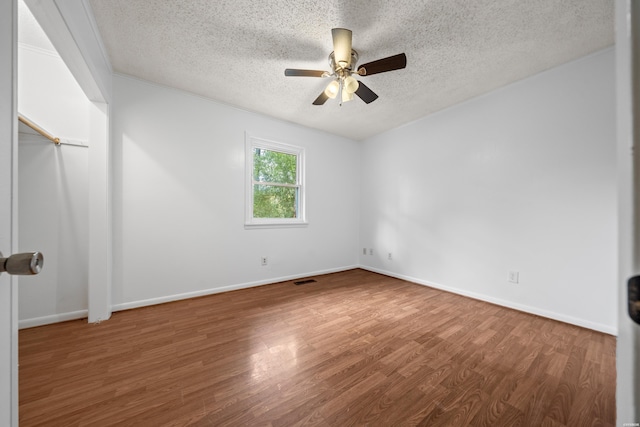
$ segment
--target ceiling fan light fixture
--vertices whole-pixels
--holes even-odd
[[[348,68],[351,64],[352,38],[352,31],[344,28],[333,28],[332,31],[335,59],[336,63],[342,68]]]
[[[342,102],[347,102],[353,100],[354,96],[353,93],[346,91],[348,90],[343,90],[341,100],[342,98]]]
[[[402,69],[406,67],[407,61],[405,53],[399,54],[369,62],[360,66],[356,69],[359,57],[359,53],[352,48],[352,31],[342,28],[332,28],[333,50],[329,55],[328,60],[331,71],[296,69],[285,69],[285,76],[329,77],[333,79],[322,93],[313,101],[312,105],[324,105],[327,100],[338,98],[341,104],[353,99],[355,94],[364,102],[368,104],[376,100],[378,95],[361,82],[355,79],[354,75],[360,77]]]
[[[340,87],[338,80],[334,80],[327,86],[324,92],[326,96],[327,96],[332,99],[334,99],[337,95],[339,91],[339,87]]]
[[[355,78],[350,75],[344,79],[344,86],[345,92],[351,94],[355,93],[358,89],[359,85],[359,83]]]

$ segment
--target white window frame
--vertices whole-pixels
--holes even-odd
[[[249,229],[254,228],[304,227],[308,225],[306,221],[305,204],[305,197],[304,148],[282,143],[259,138],[246,134],[245,139],[245,228]],[[253,152],[255,148],[295,155],[297,159],[296,176],[297,174],[295,187],[298,188],[298,218],[253,218],[254,195],[253,192],[255,182],[253,175],[254,166],[253,161]]]

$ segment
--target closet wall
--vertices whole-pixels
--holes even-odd
[[[88,149],[82,146],[66,145],[57,146],[21,125],[19,134],[18,215],[19,249],[23,251],[42,251],[45,259],[43,271],[38,276],[21,276],[19,284],[19,316],[21,328],[77,318],[87,317],[88,244]],[[89,102],[60,57],[56,53],[26,45],[20,43],[18,54],[18,111],[66,143],[88,144]]]

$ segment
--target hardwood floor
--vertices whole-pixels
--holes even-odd
[[[351,271],[315,277],[317,282],[298,286],[288,282],[115,313],[111,320],[98,325],[75,321],[19,331],[20,426],[227,426],[361,425],[382,426],[418,425],[427,426],[574,426],[615,424],[615,337],[364,271]]]

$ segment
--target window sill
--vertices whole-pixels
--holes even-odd
[[[247,229],[266,229],[287,228],[304,228],[308,226],[308,222],[265,222],[263,223],[245,223],[244,228]]]

